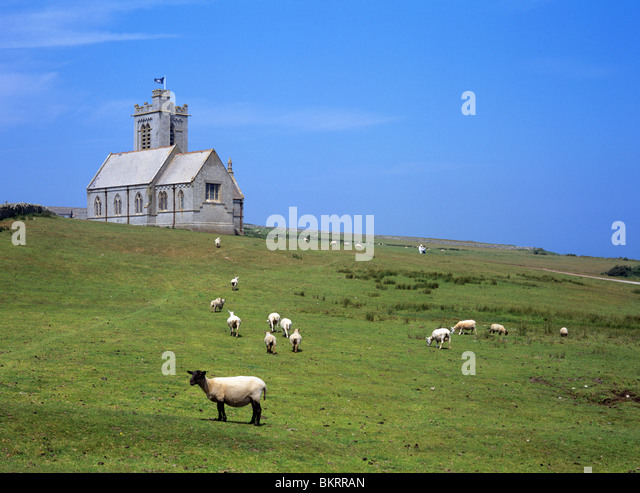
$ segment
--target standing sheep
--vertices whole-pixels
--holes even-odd
[[[238,284],[239,276],[236,277],[231,280],[232,291],[238,290],[237,289]]]
[[[433,331],[431,336],[426,339],[426,340],[429,347],[434,339],[436,342],[436,348],[440,342],[440,348],[438,349],[442,349],[443,343],[448,340],[449,342],[449,350],[451,347],[451,336],[452,332],[445,328],[440,328]]]
[[[299,329],[296,328],[289,338],[290,342],[292,346],[292,351],[296,353],[298,352],[299,347],[301,340],[301,336],[299,332]]]
[[[455,334],[457,330],[461,334],[468,330],[472,332],[477,335],[476,326],[476,322],[473,320],[466,320],[462,321],[459,321],[455,326],[451,328],[451,334]]]
[[[280,316],[278,313],[274,312],[268,316],[268,321],[271,331],[272,332],[277,331],[277,328],[280,322]]]
[[[289,336],[289,330],[290,332],[292,326],[292,322],[289,318],[284,318],[280,320],[280,325],[283,330],[283,332],[284,336],[288,338]]]
[[[492,333],[499,333],[503,335],[507,335],[509,333],[508,332],[503,325],[499,324],[492,324],[488,330]]]
[[[275,336],[269,331],[265,332],[265,337],[264,341],[266,346],[267,352],[268,353],[275,354],[275,348],[277,341]]]
[[[568,335],[568,331],[566,327],[564,327],[560,329],[560,333],[561,337],[567,337]]]
[[[199,385],[205,393],[208,399],[217,404],[218,414],[218,421],[226,421],[225,404],[235,407],[241,407],[251,404],[253,409],[252,417],[249,424],[260,425],[261,410],[260,400],[262,395],[266,400],[266,385],[264,381],[257,377],[253,376],[243,376],[210,378],[206,377],[206,371],[195,370],[186,372],[192,376],[190,380],[190,385]]]
[[[215,244],[216,248],[220,248],[221,246],[221,242],[220,237],[217,237],[215,240]]]
[[[241,319],[237,316],[231,311],[229,311],[230,316],[227,320],[227,323],[229,327],[230,331],[230,335],[235,335],[236,339],[238,336],[239,327],[241,323]]]
[[[217,298],[213,300],[212,300],[210,304],[210,311],[212,312],[216,312],[221,311],[223,307],[226,300],[221,298]]]

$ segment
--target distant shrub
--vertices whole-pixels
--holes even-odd
[[[27,203],[12,203],[10,204],[4,204],[0,205],[0,220],[16,217],[32,216],[57,217],[57,215],[45,207],[40,205]]]
[[[633,267],[620,265],[616,265],[608,271],[602,273],[609,276],[621,277],[625,277],[640,276],[640,265]]]

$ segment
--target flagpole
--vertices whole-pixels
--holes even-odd
[[[163,90],[166,90],[166,76],[167,75],[163,76]]]

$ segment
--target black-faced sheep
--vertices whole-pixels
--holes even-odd
[[[239,275],[231,280],[232,291],[234,291],[238,289]]]
[[[224,405],[226,404],[233,407],[241,407],[251,404],[253,409],[252,417],[249,424],[260,425],[261,411],[260,399],[262,395],[266,400],[266,383],[258,377],[252,376],[218,377],[214,378],[206,378],[206,371],[195,370],[186,372],[191,375],[190,385],[199,385],[205,393],[208,399],[217,404],[218,414],[218,421],[227,421]]]

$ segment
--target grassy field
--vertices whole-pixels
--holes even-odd
[[[527,251],[432,246],[426,256],[397,242],[376,246],[374,260],[356,263],[353,251],[269,251],[260,236],[222,237],[222,249],[213,248],[213,236],[202,233],[37,217],[26,222],[26,246],[13,246],[9,229],[0,233],[0,472],[139,472],[143,471],[272,472],[581,472],[588,466],[595,472],[640,471],[640,286],[555,274],[539,268],[599,275],[622,260],[553,255],[533,255]],[[186,370],[206,370],[209,376],[256,375],[268,386],[260,427],[250,426],[251,408],[227,408],[228,422],[215,422],[216,408],[198,387],[191,387]],[[292,319],[303,335],[300,353],[294,354],[280,332],[275,355],[267,354],[263,341],[267,316],[272,310]],[[432,330],[470,317],[478,322],[478,335],[453,336],[451,350],[428,347],[424,339]],[[241,317],[240,338],[230,337],[226,326],[227,308]],[[486,326],[497,321],[509,329],[509,336],[487,335]],[[217,296],[227,299],[223,313],[209,313],[209,301]],[[175,354],[175,375],[163,373],[165,351]],[[232,292],[229,279],[240,276],[239,291]],[[467,374],[470,362],[468,350],[475,359],[475,374]],[[570,337],[560,339],[558,332],[565,325]]]

